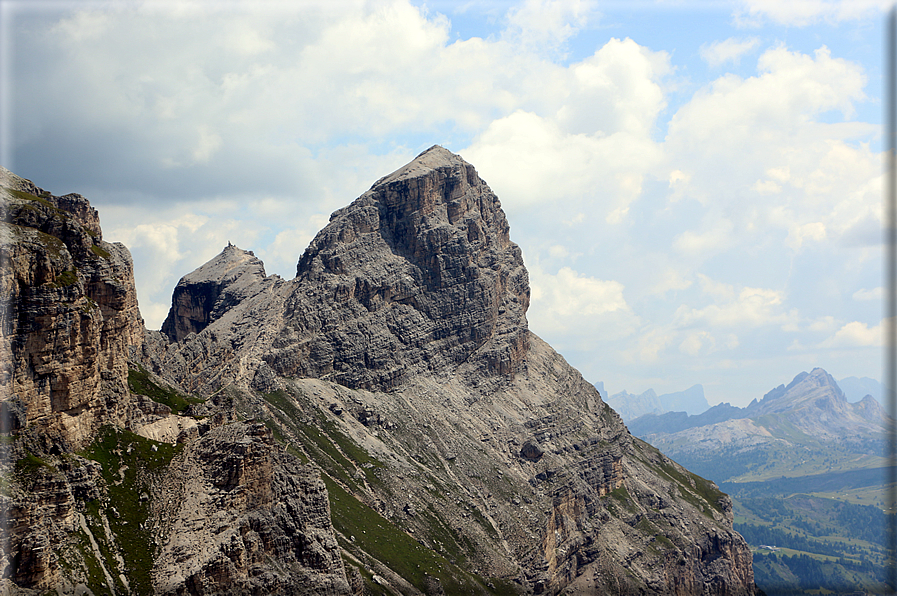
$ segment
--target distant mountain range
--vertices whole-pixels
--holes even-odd
[[[676,461],[698,463],[693,469],[698,473],[709,472],[707,465],[715,465],[722,450],[738,457],[738,464],[730,460],[725,463],[725,474],[714,473],[710,477],[717,482],[732,481],[746,475],[753,477],[760,473],[750,465],[759,463],[758,454],[797,448],[802,452],[829,452],[836,444],[841,454],[850,453],[860,458],[877,457],[881,452],[881,433],[886,414],[877,400],[868,395],[858,402],[850,403],[836,381],[824,369],[816,368],[811,373],[801,372],[787,386],[780,385],[743,409],[724,403],[692,416],[682,412],[644,415],[627,423],[632,433],[654,445]],[[807,468],[807,460],[798,465],[790,458],[768,461],[763,465],[779,475],[800,475],[822,471]]]
[[[698,384],[683,391],[658,396],[652,388],[639,395],[632,394],[624,390],[608,397],[606,401],[621,417],[626,422],[647,414],[661,414],[672,411],[690,414],[699,414],[705,411],[710,407],[705,397],[702,385]],[[603,390],[603,383],[595,384],[603,396],[607,394]]]
[[[659,415],[671,412],[694,416],[702,414],[711,408],[705,397],[702,385],[698,384],[682,391],[658,396],[652,388],[640,394],[633,394],[623,390],[608,397],[603,382],[594,384],[606,401],[621,417],[627,423],[647,414]],[[838,380],[836,384],[848,402],[853,403],[862,401],[865,396],[870,395],[882,405],[883,385],[876,380],[868,377],[860,378],[853,376]],[[721,421],[720,414],[733,407],[726,403],[714,407],[722,408],[705,420],[691,422],[696,426],[706,424],[710,421]]]
[[[838,380],[838,384],[844,393],[848,401],[852,403],[862,400],[866,395],[870,395],[877,400],[880,404],[884,403],[882,398],[883,394],[883,385],[876,380],[868,377],[856,378],[858,377],[849,377]]]
[[[742,409],[724,402],[697,414],[671,411],[645,414],[626,422],[632,434],[651,443],[672,459],[716,483],[733,498],[736,527],[753,547],[756,583],[770,596],[781,594],[808,594],[845,585],[876,591],[883,577],[876,570],[883,566],[885,520],[890,506],[883,490],[885,465],[883,431],[890,420],[878,400],[882,393],[880,384],[872,379],[851,377],[837,382],[825,370],[818,368],[798,374],[788,385],[780,385]],[[761,544],[784,546],[789,554],[771,555]],[[627,403],[640,405],[648,402],[643,393]]]

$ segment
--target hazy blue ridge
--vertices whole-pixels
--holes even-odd
[[[697,384],[683,391],[665,394],[658,396],[652,388],[638,395],[630,393],[626,390],[607,396],[603,382],[594,384],[606,401],[621,417],[626,423],[646,415],[660,415],[671,412],[681,413],[685,415],[697,415],[707,411],[710,406],[705,397],[702,385]]]
[[[627,423],[631,433],[638,437],[642,438],[646,435],[654,433],[673,433],[692,428],[714,424],[732,419],[748,417],[746,409],[733,406],[728,403],[721,403],[697,415],[689,415],[684,412],[668,412],[659,415],[651,414],[644,415]]]
[[[870,395],[882,404],[883,385],[876,380],[868,377],[864,377],[860,378],[853,376],[838,380],[838,384],[841,388],[849,402],[854,403],[862,400],[866,395]]]

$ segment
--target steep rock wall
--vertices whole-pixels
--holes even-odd
[[[240,393],[243,415],[265,419],[287,441],[323,467],[338,488],[369,508],[370,519],[383,519],[465,569],[430,568],[446,581],[460,581],[466,572],[512,584],[518,593],[572,593],[754,595],[750,550],[732,527],[731,503],[713,484],[693,475],[633,436],[592,385],[525,326],[530,287],[519,250],[509,239],[507,222],[496,197],[463,159],[437,146],[377,183],[351,205],[334,213],[303,255],[291,282],[257,275],[242,299],[198,332],[173,343],[160,338],[148,343],[142,358],[159,373],[170,374],[184,386],[212,392],[225,385]],[[376,545],[352,537],[361,528],[345,521],[342,546],[348,561],[367,561],[383,581],[411,593],[430,592],[432,579],[415,579]],[[220,266],[203,266],[182,287],[217,284]],[[227,261],[231,246],[214,261]]]
[[[509,240],[508,225],[497,198],[469,164],[437,145],[420,155],[414,162],[384,178],[351,205],[332,214],[330,223],[316,236],[297,264],[296,288],[286,304],[286,325],[265,360],[281,375],[327,377],[352,388],[389,389],[413,373],[444,373],[475,357],[491,374],[511,375],[519,365],[526,350],[526,312],[529,302],[528,278],[519,248]]]
[[[3,352],[0,386],[7,416],[6,424],[17,429],[31,424],[44,442],[59,449],[77,449],[86,444],[100,425],[126,415],[119,401],[106,399],[108,395],[127,396],[127,361],[129,348],[142,342],[144,325],[139,313],[130,254],[123,245],[103,242],[96,212],[81,195],[52,196],[3,169],[2,231],[0,247],[0,293],[6,298],[2,312]]]
[[[330,520],[326,491],[315,466],[304,466],[278,446],[265,426],[237,423],[229,403],[204,405],[128,359],[147,350],[160,334],[147,334],[138,310],[130,253],[122,244],[103,242],[97,211],[79,194],[57,197],[0,168],[0,330],[0,472],[4,480],[0,498],[0,593],[30,596],[45,593],[181,594],[272,593],[347,594],[349,589]],[[203,326],[256,292],[254,277],[265,274],[260,262],[238,250],[216,274],[215,300],[210,303]],[[179,527],[176,541],[160,542],[173,525]],[[198,503],[199,495],[207,497],[200,509],[168,506]],[[174,328],[195,338],[197,330],[182,324]],[[183,416],[171,413],[185,404],[191,401]]]

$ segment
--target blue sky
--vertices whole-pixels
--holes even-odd
[[[709,401],[741,405],[819,365],[835,376],[881,377],[881,101],[883,2],[594,2],[572,0],[480,3],[434,2],[20,2],[2,1],[2,164],[54,193],[80,192],[100,210],[106,240],[124,242],[133,252],[140,305],[149,329],[162,325],[176,280],[217,254],[230,241],[261,256],[269,272],[293,278],[297,259],[332,211],[351,202],[377,180],[437,142],[470,161],[501,199],[531,276],[530,326],[593,382],[603,381],[610,392],[679,391],[701,382]]]

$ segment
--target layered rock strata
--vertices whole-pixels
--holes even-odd
[[[346,594],[349,589],[331,525],[326,492],[316,467],[302,465],[275,443],[266,426],[237,423],[227,402],[202,404],[128,358],[149,349],[136,298],[130,254],[122,244],[103,242],[97,211],[80,195],[55,196],[4,169],[0,171],[0,292],[2,296],[0,358],[0,475],[0,593],[215,594],[275,593]],[[215,303],[224,311],[256,288],[241,273],[255,274],[251,262],[228,268],[215,272],[220,279],[205,319],[173,327],[194,334],[216,316]],[[161,336],[151,333],[149,345]]]
[[[351,205],[334,213],[300,259],[294,281],[265,276],[255,267],[253,289],[198,331],[168,344],[159,336],[146,344],[142,357],[152,369],[202,393],[227,385],[239,394],[237,411],[266,421],[287,442],[323,467],[332,485],[331,503],[344,556],[373,585],[390,586],[408,593],[436,593],[455,583],[486,594],[495,581],[518,593],[713,594],[754,594],[750,550],[732,527],[731,504],[715,485],[691,474],[633,436],[590,384],[526,327],[529,285],[519,249],[509,239],[508,226],[498,200],[467,162],[440,147],[433,147],[403,168],[382,179]],[[408,536],[445,560],[420,577],[379,543],[359,536],[354,515],[361,506],[380,532],[384,523],[401,532],[392,539],[399,544]],[[217,259],[182,280],[168,320],[176,320],[184,304],[208,304],[204,288],[233,283],[217,263],[249,258],[229,246]]]
[[[509,238],[509,228],[499,201],[469,163],[440,147],[433,147],[405,167],[382,179],[350,206],[335,212],[299,260],[296,279],[286,282],[276,276],[265,277],[263,265],[250,253],[232,246],[179,282],[162,333],[177,343],[170,349],[156,339],[143,356],[156,372],[175,376],[189,389],[208,393],[221,386],[248,384],[271,391],[277,387],[271,376],[329,378],[348,387],[387,390],[416,374],[451,374],[464,362],[476,363],[485,377],[512,375],[521,365],[528,338],[525,315],[529,302],[528,276],[519,249]]]
[[[3,253],[11,265],[0,279],[12,298],[2,318],[8,365],[3,374],[3,473],[9,481],[0,501],[8,523],[0,550],[2,592],[28,594],[55,589],[62,593],[261,594],[271,593],[538,594],[573,593],[743,595],[754,593],[750,551],[732,527],[731,503],[718,489],[633,437],[592,385],[527,328],[528,277],[497,197],[462,158],[435,146],[336,213],[303,254],[293,281],[267,275],[260,260],[233,245],[179,282],[163,332],[142,332],[126,248],[103,242],[96,212],[78,195],[55,197],[5,172]]]
[[[299,465],[298,460],[275,450],[272,432],[262,424],[237,424],[223,425],[191,443],[172,463],[172,470],[158,486],[157,512],[160,551],[155,557],[153,586],[158,594],[273,594],[277,593],[335,595],[348,593],[349,587],[344,574],[338,546],[332,530],[327,492],[316,467]]]
[[[4,298],[2,317],[3,339],[0,378],[7,427],[15,429],[30,425],[46,446],[61,450],[81,448],[103,423],[127,415],[122,406],[126,399],[106,400],[106,395],[126,396],[128,348],[143,341],[143,323],[138,310],[130,253],[122,244],[103,242],[97,213],[81,195],[54,196],[5,170],[0,171],[3,199],[0,205],[0,234],[0,293]]]
[[[347,387],[388,390],[415,373],[442,374],[469,360],[479,363],[485,375],[507,375],[516,371],[526,350],[527,335],[525,313],[529,303],[529,284],[520,249],[509,240],[509,227],[498,199],[470,165],[441,147],[432,148],[405,167],[384,178],[351,205],[332,214],[330,223],[317,235],[299,261],[294,291],[286,303],[286,324],[265,360],[282,376],[329,378]]]

